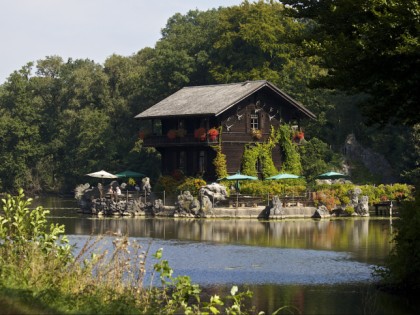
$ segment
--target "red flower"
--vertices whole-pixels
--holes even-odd
[[[168,139],[172,140],[176,138],[177,134],[176,130],[172,129],[170,129],[167,134]]]
[[[212,128],[208,131],[208,135],[211,137],[217,137],[219,134],[218,130],[216,128]]]
[[[206,131],[205,128],[202,127],[197,129],[194,132],[194,136],[196,139],[205,140],[206,135]]]

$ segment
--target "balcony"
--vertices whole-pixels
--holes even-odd
[[[150,135],[146,137],[143,141],[143,146],[148,147],[167,147],[188,146],[209,146],[218,144],[219,136],[212,140],[207,136],[205,140],[201,140],[194,137],[193,135],[188,134],[182,137],[177,137],[173,139],[169,139],[166,135]]]
[[[223,141],[225,143],[241,143],[262,142],[266,140],[269,136],[268,134],[264,134],[262,138],[256,141],[249,133],[235,132],[226,132],[221,135],[217,136],[213,141],[207,134],[206,139],[202,140],[196,138],[191,134],[187,134],[182,137],[176,137],[170,140],[167,135],[148,135],[143,141],[143,145],[146,147],[166,147],[189,146],[209,146],[213,145],[218,144],[219,141]]]

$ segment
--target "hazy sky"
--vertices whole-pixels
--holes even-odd
[[[190,10],[196,9],[203,10],[240,4],[243,0],[0,0],[0,85],[13,71],[18,70],[28,62],[43,59],[47,56],[57,55],[66,60],[70,57],[74,59],[83,58],[88,58],[102,64],[106,58],[114,53],[119,55],[130,56],[146,46],[152,47],[161,36],[160,31],[166,24],[167,19],[177,12],[184,14]]]

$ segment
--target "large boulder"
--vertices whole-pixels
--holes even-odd
[[[357,205],[355,208],[355,212],[361,216],[369,216],[369,200],[368,196],[361,196]]]
[[[177,201],[175,204],[175,208],[176,212],[181,213],[191,213],[191,204],[193,203],[194,197],[190,192],[191,191],[184,191],[182,194],[178,195],[177,200]]]
[[[227,196],[227,191],[225,186],[217,183],[212,183],[202,187],[199,191],[199,196],[208,196],[211,200],[215,202],[223,200],[225,200]]]
[[[272,200],[270,209],[269,210],[269,216],[273,216],[283,215],[284,213],[281,200],[280,199],[278,195],[274,195]]]
[[[315,211],[312,217],[315,218],[326,218],[331,217],[331,213],[330,212],[327,208],[327,207],[323,205],[319,207],[315,210]]]

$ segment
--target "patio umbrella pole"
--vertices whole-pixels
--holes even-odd
[[[239,194],[237,190],[237,200],[236,207],[238,210],[238,204],[239,200],[238,202],[239,198]]]

